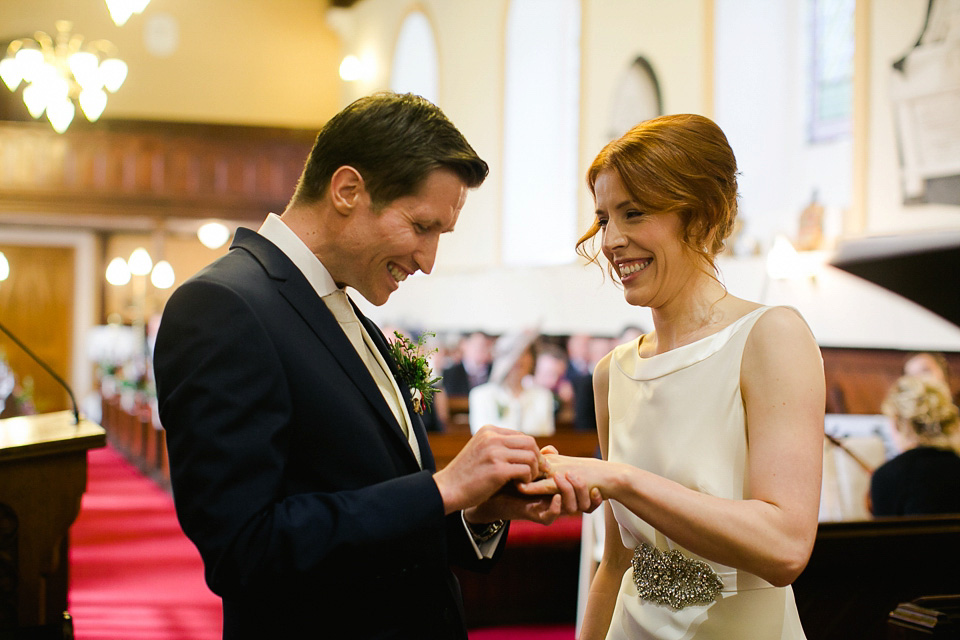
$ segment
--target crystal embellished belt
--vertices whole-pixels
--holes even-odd
[[[717,600],[722,588],[722,581],[715,571],[705,562],[685,557],[679,550],[665,552],[643,541],[635,548],[632,562],[634,579],[640,599],[663,605],[668,605],[678,609],[693,605],[705,605]]]

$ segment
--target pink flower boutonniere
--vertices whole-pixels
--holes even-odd
[[[415,412],[421,415],[432,403],[434,393],[440,390],[435,385],[443,378],[433,376],[433,372],[427,360],[427,355],[437,350],[425,354],[420,353],[427,336],[436,335],[431,333],[422,334],[415,343],[405,336],[398,332],[394,332],[397,339],[390,341],[390,354],[397,366],[398,378],[409,387],[411,394],[411,403]]]

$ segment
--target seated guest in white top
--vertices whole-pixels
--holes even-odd
[[[469,394],[469,412],[471,432],[475,433],[482,427],[487,424],[513,429],[533,436],[551,435],[555,431],[553,394],[550,390],[536,384],[532,377],[535,360],[533,345],[537,336],[534,332],[508,333],[498,339],[494,347],[494,359],[489,382],[473,388]]]

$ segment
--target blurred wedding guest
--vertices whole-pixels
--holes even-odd
[[[949,385],[949,366],[945,356],[939,353],[923,352],[910,355],[905,362],[903,368],[904,375],[919,377],[929,377]]]
[[[469,417],[471,432],[475,433],[485,425],[490,424],[515,430],[533,436],[552,435],[555,429],[553,395],[549,390],[537,384],[532,376],[535,361],[534,344],[537,336],[535,332],[524,331],[505,334],[496,340],[493,351],[494,358],[489,381],[472,389],[469,394]]]
[[[444,369],[442,374],[443,378],[442,385],[445,392],[452,396],[467,396],[472,388],[487,382],[489,378],[492,364],[492,338],[481,331],[475,331],[461,338],[459,348],[461,361]]]
[[[949,363],[944,354],[935,352],[919,352],[909,355],[904,364],[902,374],[921,377],[931,377],[944,383],[951,391],[953,400],[956,404],[960,395],[960,391],[955,393],[951,385],[951,373]]]
[[[953,403],[945,384],[930,377],[902,376],[890,389],[882,404],[882,412],[892,419],[894,440],[901,453],[875,470],[871,480],[870,495],[871,511],[876,516],[921,515],[944,513],[960,513],[960,458],[953,444],[955,435],[960,429],[957,406]]]
[[[424,409],[422,417],[427,432],[439,432],[444,430],[449,419],[449,408],[448,399],[443,390],[442,378],[437,384],[438,391],[434,394],[432,403]],[[426,357],[432,372],[443,372],[447,356],[445,342],[436,336],[428,334],[425,338],[423,352]]]
[[[593,336],[587,333],[572,334],[568,337],[566,346],[568,361],[567,378],[572,381],[577,377],[589,374],[593,371],[590,362],[590,343]]]
[[[16,378],[14,373],[7,363],[4,352],[0,351],[0,413],[2,413],[7,399],[13,392],[16,384]]]
[[[544,341],[536,347],[537,352],[533,376],[537,384],[550,390],[554,398],[554,417],[569,420],[573,411],[573,386],[567,377],[568,361],[565,350],[556,344]]]
[[[644,329],[636,325],[629,325],[625,326],[616,340],[616,344],[625,344],[637,338],[645,333]]]
[[[598,434],[604,460],[543,452],[551,473],[564,472],[599,490],[606,501],[603,557],[590,588],[580,640],[663,640],[685,638],[734,638],[802,640],[805,636],[790,585],[807,564],[816,536],[821,482],[824,412],[824,372],[816,340],[800,314],[790,307],[768,306],[733,296],[723,284],[716,264],[737,216],[737,163],[726,137],[714,122],[702,116],[687,114],[648,119],[606,145],[590,166],[586,178],[595,202],[595,222],[580,241],[580,250],[595,261],[601,252],[630,307],[646,307],[652,315],[653,330],[612,350],[594,369]],[[554,491],[550,478],[520,488],[527,491]],[[594,237],[600,241],[599,253],[589,249]]]
[[[575,429],[586,431],[596,431],[596,422],[595,403],[593,389],[593,371],[596,365],[611,349],[623,339],[624,334],[622,332],[620,338],[614,339],[603,336],[591,336],[586,346],[588,374],[572,381],[574,393],[574,416],[573,421]]]

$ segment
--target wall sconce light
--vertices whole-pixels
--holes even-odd
[[[113,258],[106,269],[106,279],[109,284],[116,286],[123,286],[130,283],[133,275],[142,276],[150,275],[150,281],[156,289],[167,289],[175,283],[175,275],[171,264],[165,260],[161,260],[154,264],[147,250],[141,247],[134,250],[128,260],[118,257]]]
[[[230,236],[230,231],[225,225],[219,222],[214,221],[203,224],[198,230],[197,234],[199,241],[208,248],[213,249],[218,249],[226,243]]]
[[[773,245],[767,255],[766,267],[768,276],[775,280],[795,278],[800,272],[800,259],[798,253],[789,240],[782,234],[775,237]]]
[[[787,281],[798,282],[806,280],[811,285],[816,285],[818,277],[823,271],[827,252],[810,250],[798,252],[788,238],[782,235],[777,235],[766,257],[766,267],[760,295],[758,300],[765,303],[771,281]]]
[[[0,251],[0,281],[6,280],[9,276],[10,272],[9,263],[6,257],[2,251]]]
[[[151,272],[151,282],[156,289],[168,289],[175,283],[175,275],[171,264],[165,260],[161,260],[156,263]]]
[[[123,286],[129,283],[131,279],[131,272],[126,260],[119,257],[114,257],[110,262],[106,270],[106,279],[109,284],[116,286]]]
[[[364,56],[362,59],[355,55],[351,54],[344,57],[339,68],[339,74],[342,80],[352,82],[362,80],[367,81],[373,79],[376,70],[376,66],[372,56]]]
[[[826,260],[827,252],[820,250],[813,250],[797,251],[789,240],[784,236],[778,234],[767,256],[767,273],[769,278],[777,280],[795,280],[808,279],[815,282],[818,275],[822,273]]]
[[[145,248],[140,247],[134,250],[128,260],[128,263],[131,274],[140,276],[144,276],[149,274],[153,267],[153,262],[151,257]]]

